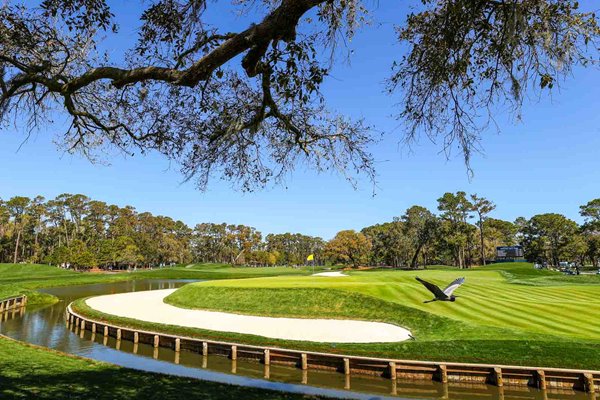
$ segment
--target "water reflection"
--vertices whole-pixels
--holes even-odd
[[[177,288],[191,281],[185,280],[149,280],[56,288],[44,290],[62,299],[58,304],[35,310],[14,310],[0,315],[0,332],[16,339],[74,354],[137,369],[198,378],[220,382],[290,391],[299,393],[318,394],[344,398],[369,399],[382,399],[386,398],[464,400],[484,399],[497,400],[546,400],[559,399],[588,400],[595,399],[595,395],[572,391],[540,391],[532,388],[510,387],[499,388],[480,384],[443,384],[435,382],[398,381],[375,377],[355,375],[351,376],[327,371],[307,370],[279,365],[266,365],[245,359],[231,360],[225,357],[185,351],[179,352],[166,348],[155,348],[151,345],[107,337],[100,332],[94,333],[82,329],[64,320],[65,307],[73,300],[89,296],[136,291]]]

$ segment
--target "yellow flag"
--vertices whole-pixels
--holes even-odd
[[[310,254],[307,258],[307,261],[313,261],[314,259],[314,254]]]

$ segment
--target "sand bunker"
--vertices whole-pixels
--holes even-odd
[[[314,274],[311,276],[335,277],[346,277],[350,275],[348,275],[338,271],[333,271],[331,272],[323,272]]]
[[[169,289],[98,296],[86,300],[87,305],[96,310],[108,314],[150,322],[211,330],[255,335],[278,339],[336,343],[370,343],[403,341],[410,338],[410,332],[398,326],[386,323],[350,320],[281,318],[255,316],[209,311],[184,309],[165,304],[162,300],[177,289]]]

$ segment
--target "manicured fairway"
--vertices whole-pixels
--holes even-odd
[[[553,275],[546,272],[531,273],[529,264],[506,264],[466,271],[450,270],[441,270],[410,272],[400,271],[362,271],[351,272],[349,277],[340,278],[314,277],[284,277],[206,282],[189,285],[181,289],[169,298],[171,304],[192,308],[205,308],[250,313],[255,312],[272,315],[315,315],[306,305],[312,303],[311,297],[319,299],[319,308],[332,310],[319,310],[331,316],[345,313],[338,303],[349,293],[366,295],[376,299],[473,325],[504,328],[525,332],[585,339],[600,340],[600,286],[594,285],[568,284],[554,285]],[[459,297],[456,302],[437,302],[424,304],[423,301],[431,299],[432,295],[414,279],[416,275],[443,286],[459,276],[466,276],[466,282],[456,293]],[[323,288],[336,293],[330,298],[324,299]],[[303,292],[279,290],[303,288]],[[510,339],[511,333],[503,331],[502,336]],[[519,283],[512,283],[508,277],[517,278]],[[434,336],[446,337],[442,331]],[[274,293],[263,289],[279,289]],[[249,293],[243,289],[258,289]],[[427,336],[432,335],[422,331]]]
[[[338,346],[333,350],[373,355],[434,360],[506,363],[600,369],[600,286],[595,276],[583,276],[562,281],[564,277],[551,272],[534,270],[530,264],[502,264],[465,271],[443,268],[421,271],[355,271],[343,278],[311,277],[283,277],[205,282],[185,286],[166,299],[168,303],[182,307],[208,309],[259,315],[366,319],[393,323],[409,328],[417,340],[395,345],[372,345]],[[466,276],[466,282],[456,293],[459,297],[456,302],[422,303],[432,298],[431,294],[414,279],[416,275],[443,286],[459,276]],[[284,345],[299,347],[293,341]],[[311,346],[319,350],[328,350],[320,346]]]

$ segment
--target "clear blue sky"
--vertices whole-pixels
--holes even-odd
[[[229,183],[213,179],[207,192],[197,191],[192,182],[183,183],[177,167],[158,155],[111,158],[111,166],[93,165],[83,158],[61,153],[52,142],[61,132],[61,126],[49,126],[35,134],[19,149],[25,135],[10,129],[0,131],[0,197],[4,199],[16,195],[53,197],[62,193],[79,193],[113,204],[135,206],[138,210],[171,216],[192,225],[201,222],[241,223],[257,227],[262,233],[298,232],[330,238],[340,229],[360,229],[365,226],[390,220],[415,203],[435,210],[437,198],[445,192],[462,190],[487,197],[498,205],[493,217],[513,220],[519,216],[529,217],[537,213],[560,212],[580,222],[578,207],[591,199],[600,197],[600,122],[599,69],[579,70],[550,98],[525,104],[522,122],[516,123],[507,116],[498,116],[501,134],[491,131],[484,136],[485,154],[473,158],[474,178],[469,180],[461,157],[455,157],[448,162],[438,147],[424,140],[410,152],[400,145],[401,124],[390,117],[395,113],[395,99],[383,94],[383,80],[389,75],[391,60],[400,57],[400,46],[396,43],[392,24],[406,14],[406,4],[419,2],[412,0],[394,6],[382,1],[374,16],[375,26],[361,30],[350,45],[354,52],[350,64],[338,63],[324,88],[330,106],[348,115],[364,118],[386,134],[384,140],[372,149],[378,164],[378,186],[373,197],[373,186],[364,180],[356,191],[338,175],[317,174],[300,169],[283,184],[257,193],[245,194],[232,190]],[[126,1],[116,9],[133,18],[138,11],[137,1]],[[121,21],[121,35],[135,40],[135,26],[129,25],[124,17]],[[106,43],[118,58],[124,41]],[[220,13],[219,22],[224,25],[236,23],[235,18]]]

